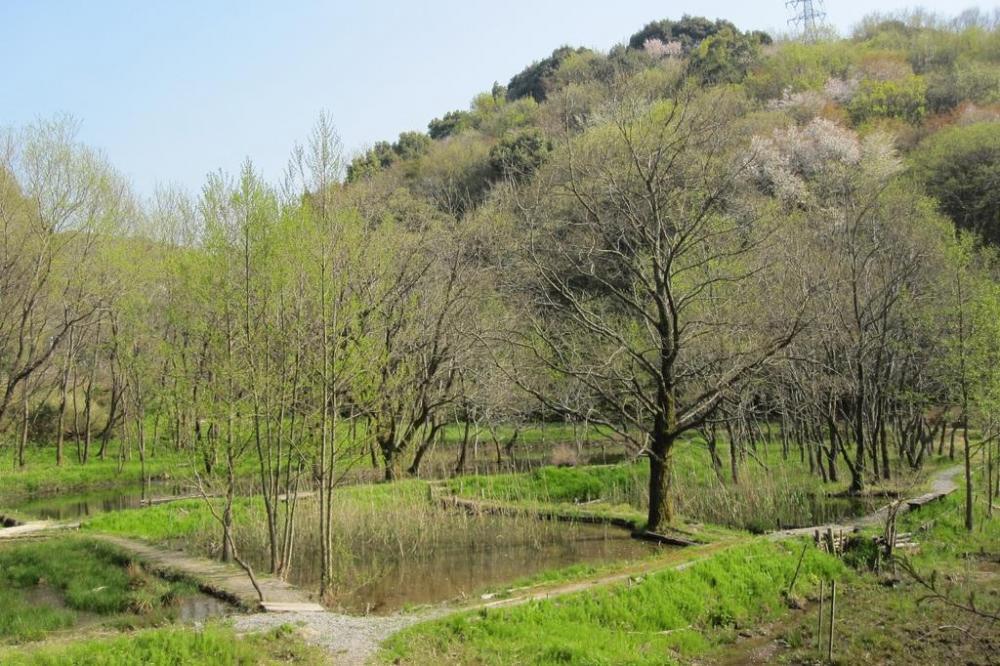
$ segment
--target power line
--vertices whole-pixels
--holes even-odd
[[[819,37],[821,27],[826,16],[823,6],[823,0],[786,0],[786,7],[795,12],[794,16],[788,20],[788,24],[797,26],[805,40],[812,41]]]

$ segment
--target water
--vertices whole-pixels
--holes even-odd
[[[473,537],[458,530],[470,529],[468,518],[442,512],[438,522],[455,524],[454,538],[450,541],[438,538],[426,547],[402,556],[386,547],[351,553],[340,567],[340,577],[334,591],[332,605],[353,613],[387,614],[412,606],[467,599],[487,589],[501,588],[519,580],[544,572],[581,564],[592,565],[640,560],[663,550],[663,546],[633,539],[625,530],[606,526],[548,522],[532,536],[525,534],[525,520],[493,516],[477,518]],[[320,576],[319,540],[307,537],[299,540],[288,581],[307,590],[317,590]],[[249,559],[265,563],[265,549],[246,544],[242,550]]]
[[[202,622],[210,618],[223,616],[232,613],[234,609],[231,605],[217,598],[199,592],[195,594],[185,596],[178,599],[177,612],[177,619],[182,622],[191,623]]]
[[[235,610],[230,604],[201,592],[192,592],[176,599],[172,608],[177,621],[187,623],[203,622],[208,619],[228,615]],[[22,597],[31,605],[72,611],[75,618],[74,627],[78,628],[100,624],[106,621],[107,617],[96,613],[69,608],[62,592],[43,583],[22,590]]]
[[[610,530],[597,526],[566,527],[573,532],[570,539],[559,543],[537,544],[516,544],[482,550],[444,550],[429,558],[396,560],[381,571],[377,578],[352,590],[342,591],[336,600],[347,609],[356,612],[390,613],[409,605],[431,604],[470,597],[483,589],[498,587],[535,574],[579,564],[596,564],[643,559],[657,550],[655,546],[633,539],[624,530]]]
[[[101,513],[143,507],[143,499],[191,495],[191,490],[174,482],[166,481],[154,481],[149,483],[144,493],[141,486],[120,488],[69,495],[59,495],[47,494],[23,497],[15,501],[6,501],[3,506],[21,515],[44,520],[72,520],[84,518]]]

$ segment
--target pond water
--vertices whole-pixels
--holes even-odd
[[[594,526],[573,526],[569,539],[557,543],[535,544],[524,543],[481,550],[445,550],[430,558],[398,560],[387,566],[375,580],[341,594],[338,598],[340,604],[351,611],[382,613],[393,612],[407,605],[429,604],[468,597],[483,589],[502,586],[535,574],[579,564],[595,564],[637,560],[656,552],[657,547],[631,538],[625,531]]]
[[[760,533],[776,530],[791,529],[825,524],[846,522],[872,512],[878,507],[870,498],[836,497],[818,493],[811,493],[803,498],[800,504],[778,512],[772,524],[761,521],[752,522],[746,526],[751,532]]]
[[[529,521],[499,516],[484,516],[473,519],[459,513],[441,510],[436,516],[435,534],[426,548],[401,555],[390,548],[364,548],[338,556],[344,561],[333,604],[354,613],[392,613],[407,606],[438,603],[462,598],[543,572],[582,564],[587,565],[638,560],[656,553],[662,546],[632,539],[625,530],[607,526]],[[41,519],[62,520],[83,518],[105,512],[142,507],[144,498],[190,495],[190,489],[171,482],[152,482],[144,494],[140,487],[102,491],[68,496],[51,495],[21,498],[17,503],[5,503],[21,515]],[[294,560],[288,581],[310,591],[318,588],[320,556],[317,535],[304,527],[296,540]],[[225,612],[227,604],[204,594],[181,600],[178,612],[181,620],[196,621]],[[267,565],[266,543],[253,539],[240,544],[240,550],[261,571]],[[217,555],[203,544],[181,540],[170,544],[195,553]]]
[[[602,526],[564,523],[552,524],[536,537],[524,538],[524,521],[492,516],[474,528],[484,543],[469,543],[467,536],[456,535],[456,543],[439,542],[427,553],[392,557],[383,552],[354,555],[352,563],[341,568],[341,577],[332,600],[334,605],[353,613],[388,614],[413,605],[432,604],[465,599],[489,589],[499,589],[533,575],[574,565],[592,565],[640,560],[663,550],[663,546],[633,539],[624,529]],[[318,542],[302,538],[289,578],[290,582],[306,589],[317,589],[320,576]],[[263,559],[264,553],[243,551],[253,559]],[[446,522],[452,519],[446,514],[440,519]]]
[[[144,499],[151,498],[183,496],[193,494],[191,489],[170,481],[151,481],[144,492],[141,486],[128,487],[74,494],[45,494],[13,498],[4,501],[3,508],[9,509],[20,515],[43,520],[72,520],[108,512],[142,507]]]
[[[175,598],[172,610],[177,621],[188,623],[202,622],[211,618],[224,616],[234,612],[234,607],[225,602],[198,591]],[[63,593],[44,583],[22,589],[22,598],[31,605],[62,610],[72,610],[75,618],[74,627],[79,628],[105,623],[107,617],[91,612],[72,609],[67,605]]]

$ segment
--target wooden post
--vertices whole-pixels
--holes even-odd
[[[836,580],[833,580],[831,586],[830,618],[829,621],[829,639],[827,656],[827,660],[832,662],[833,657],[834,639],[836,604],[836,593],[837,589]]]
[[[820,581],[819,608],[817,626],[816,645],[817,653],[821,655],[822,645],[823,621],[824,591],[825,593],[825,582],[822,578]]]

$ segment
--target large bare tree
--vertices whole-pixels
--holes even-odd
[[[651,103],[626,93],[608,108],[601,122],[562,143],[532,189],[515,196],[517,209],[528,236],[523,253],[534,279],[527,316],[505,336],[521,349],[530,349],[535,371],[511,375],[555,412],[581,417],[579,399],[570,404],[526,377],[568,376],[591,394],[588,421],[610,425],[650,458],[648,530],[660,530],[673,520],[672,463],[676,440],[682,433],[701,426],[719,404],[728,388],[777,354],[802,328],[801,308],[763,307],[761,293],[782,300],[775,255],[775,225],[770,223],[762,201],[741,197],[742,182],[754,161],[747,127],[737,120],[745,111],[743,99],[725,92],[701,94],[685,90],[676,101]]]

